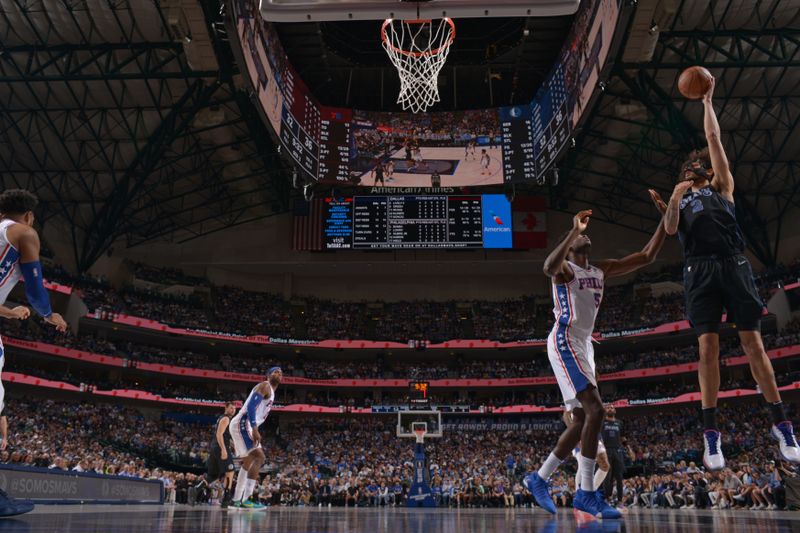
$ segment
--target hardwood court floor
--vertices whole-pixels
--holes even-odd
[[[800,512],[774,511],[630,510],[621,521],[578,521],[571,510],[561,510],[555,519],[539,509],[435,509],[427,510],[409,509],[275,508],[262,511],[222,511],[216,507],[161,506],[149,505],[144,506],[76,505],[50,506],[41,505],[32,513],[11,519],[0,519],[0,533],[107,533],[149,532],[202,533],[432,533],[492,533],[499,532],[552,533],[582,532],[587,533],[689,533],[700,532],[775,533],[800,531]]]

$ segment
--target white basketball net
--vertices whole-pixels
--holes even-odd
[[[382,44],[392,62],[397,69],[401,85],[397,101],[403,109],[415,113],[422,112],[440,100],[437,83],[438,75],[445,62],[455,35],[455,25],[450,18],[442,18],[437,21],[429,20],[415,20],[411,21],[387,19],[382,26]]]

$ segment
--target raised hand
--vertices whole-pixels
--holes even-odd
[[[713,96],[713,94],[715,87],[715,83],[716,79],[712,74],[711,78],[711,82],[708,90],[703,96],[703,100],[707,102],[710,102]]]
[[[685,192],[689,190],[693,184],[693,180],[685,180],[679,182],[676,184],[672,194],[673,197],[681,198]]]
[[[653,189],[648,189],[651,199],[657,209],[663,216],[666,212],[667,208],[666,204],[661,197],[658,192]]]
[[[588,226],[589,219],[592,214],[592,210],[582,210],[575,215],[573,219],[573,228],[580,233],[584,232]]]

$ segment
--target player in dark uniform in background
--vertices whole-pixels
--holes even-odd
[[[232,451],[231,436],[228,430],[231,420],[235,412],[235,405],[231,402],[227,402],[225,406],[225,412],[217,421],[208,461],[208,469],[209,481],[214,482],[223,478],[224,495],[221,504],[221,508],[227,508],[230,503],[232,495],[232,488],[235,470]]]
[[[374,181],[373,186],[376,186],[380,180],[381,185],[385,185],[384,180],[384,169],[382,161],[378,161],[377,164],[373,170]]]
[[[436,169],[434,169],[431,175],[431,187],[436,188],[442,187],[441,186],[441,177],[439,173]]]
[[[615,416],[615,409],[613,405],[609,405],[606,409],[606,416],[602,426],[601,432],[602,442],[604,443],[609,464],[609,474],[604,481],[603,486],[604,493],[610,499],[615,481],[617,490],[617,501],[621,502],[623,494],[623,479],[625,468],[624,460],[625,450],[621,436],[621,423]]]
[[[684,284],[687,315],[698,337],[699,349],[699,371],[704,429],[704,463],[710,470],[724,469],[725,462],[720,443],[721,437],[717,423],[717,400],[720,384],[718,329],[724,307],[728,322],[735,322],[742,347],[748,358],[752,374],[769,406],[772,421],[771,434],[778,441],[781,455],[789,461],[800,462],[800,454],[791,422],[786,417],[771,363],[765,351],[760,333],[760,322],[763,310],[763,303],[755,285],[750,264],[743,254],[745,246],[744,239],[736,219],[734,201],[734,182],[721,140],[720,128],[712,103],[714,80],[703,98],[704,126],[708,148],[690,153],[689,159],[682,167],[664,219],[665,231],[670,234],[678,233],[684,249]]]

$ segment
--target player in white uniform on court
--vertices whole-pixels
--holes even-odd
[[[267,461],[260,442],[259,426],[266,420],[274,402],[276,390],[282,380],[282,371],[280,367],[273,367],[268,370],[267,380],[260,383],[253,388],[238,414],[234,416],[229,425],[230,432],[236,458],[242,459],[242,465],[238,474],[232,508],[262,509],[263,505],[248,501],[253,492],[256,485],[261,467]]]
[[[641,251],[617,260],[605,260],[597,262],[595,267],[589,264],[590,240],[584,233],[588,225],[591,209],[578,213],[573,219],[573,228],[569,231],[545,260],[544,273],[552,279],[555,323],[547,341],[548,356],[564,400],[565,410],[572,414],[556,446],[538,471],[526,476],[524,483],[541,507],[555,514],[556,508],[550,496],[547,480],[580,442],[579,466],[581,477],[574,500],[574,508],[604,518],[620,518],[621,512],[606,503],[601,492],[595,490],[594,474],[599,436],[604,416],[604,408],[598,391],[592,342],[592,335],[597,312],[601,303],[605,281],[609,278],[630,273],[653,262],[663,244],[666,233],[661,222],[649,242]],[[667,207],[654,191],[650,191],[651,197],[662,215]]]
[[[38,234],[33,227],[35,218],[33,211],[38,203],[37,197],[28,191],[19,189],[10,189],[0,194],[0,316],[12,319],[27,319],[31,312],[26,307],[20,306],[10,309],[3,305],[16,284],[24,277],[26,298],[35,311],[43,317],[44,321],[54,326],[60,332],[66,331],[67,326],[62,316],[52,311],[48,294],[44,286],[42,268],[39,260],[40,242]],[[28,512],[33,509],[33,503],[11,499],[0,490],[0,516],[10,516]],[[2,449],[6,448],[7,422],[3,416],[0,422],[3,434]],[[4,348],[0,338],[0,373],[5,363]],[[0,413],[4,407],[4,389],[0,380]]]
[[[489,155],[486,150],[487,149],[482,149],[481,154],[480,164],[481,170],[481,175],[488,174],[490,173],[489,168],[490,163],[491,159]]]

